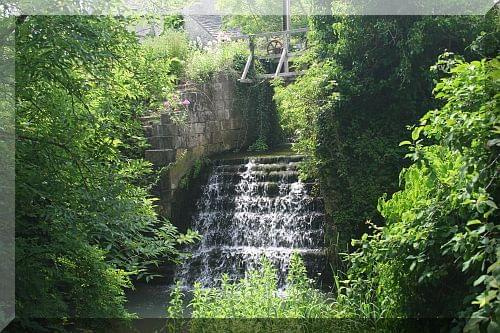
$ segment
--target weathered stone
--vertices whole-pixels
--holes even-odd
[[[241,119],[237,118],[232,118],[230,121],[230,128],[231,130],[240,129],[242,127],[242,123]]]
[[[153,127],[150,125],[146,126],[143,126],[143,127],[145,134],[146,138],[152,137],[153,135]]]
[[[173,149],[153,149],[151,150],[146,150],[145,153],[145,159],[151,162],[153,165],[158,166],[165,166],[169,164],[170,163],[175,161],[175,150]]]
[[[224,131],[230,130],[231,128],[231,120],[229,119],[224,119],[226,120],[221,121],[221,129]]]
[[[170,136],[158,136],[154,137],[148,138],[153,149],[171,149],[175,148],[175,143],[176,139],[180,139],[178,137]]]
[[[144,119],[143,123],[148,140],[152,145],[151,149],[146,151],[146,159],[150,161],[156,166],[164,166],[175,161],[161,178],[159,185],[160,202],[163,212],[170,214],[170,206],[174,199],[172,192],[176,189],[181,178],[191,167],[196,160],[208,155],[239,148],[245,144],[246,132],[242,111],[236,108],[238,104],[234,102],[234,94],[235,80],[225,75],[218,75],[213,82],[194,86],[184,86],[185,91],[180,96],[189,100],[190,104],[187,110],[187,121],[185,125],[177,125],[173,123],[168,113],[162,114],[159,118],[159,124]]]
[[[205,123],[194,123],[193,125],[193,129],[195,134],[203,134],[205,131]]]
[[[172,121],[169,114],[167,113],[162,113],[160,117],[160,120],[161,124],[171,124],[172,122]]]
[[[211,132],[210,135],[210,143],[218,143],[222,141],[222,132],[218,131],[214,132]]]
[[[207,128],[211,130],[209,131],[214,131],[218,129],[218,125],[219,123],[215,120],[211,120],[207,122]]]
[[[240,131],[236,130],[229,130],[231,131],[226,131],[224,136],[223,141],[224,143],[228,143],[233,146],[234,142],[239,142],[242,137],[242,135]]]
[[[154,136],[173,136],[179,134],[179,130],[177,125],[173,124],[160,124],[155,126],[155,129]]]

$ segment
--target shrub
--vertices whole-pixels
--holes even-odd
[[[16,28],[16,132],[16,280],[16,297],[17,315],[21,318],[44,317],[56,318],[79,317],[131,317],[124,309],[124,289],[130,287],[130,278],[152,279],[155,275],[151,269],[167,258],[174,259],[180,254],[176,246],[192,238],[182,238],[171,223],[159,217],[155,210],[155,199],[148,194],[153,171],[150,163],[142,160],[144,140],[138,117],[143,112],[143,99],[157,93],[150,90],[136,65],[145,62],[137,38],[127,30],[127,21],[121,18],[98,16],[79,17],[59,16],[28,16]],[[169,74],[165,79],[154,78],[168,87],[172,85]],[[164,71],[163,64],[156,64],[159,70]]]
[[[365,235],[358,241],[352,241],[359,249],[348,257],[351,265],[347,273],[346,297],[356,304],[352,310],[371,302],[378,309],[373,316],[406,317],[435,317],[468,318],[466,332],[482,329],[495,330],[498,326],[499,295],[497,282],[500,275],[500,266],[498,238],[498,210],[496,202],[498,191],[499,125],[498,101],[500,62],[498,58],[488,61],[440,60],[438,68],[451,68],[450,75],[439,82],[434,90],[435,97],[444,101],[443,108],[429,112],[421,118],[420,125],[413,129],[411,141],[403,141],[401,145],[410,147],[411,166],[401,172],[400,177],[404,187],[389,199],[381,197],[378,207],[387,224],[372,236]]]
[[[338,234],[340,251],[347,250],[351,237],[359,238],[363,232],[368,231],[363,222],[369,220],[379,225],[383,224],[383,219],[376,208],[377,199],[383,193],[393,193],[398,187],[398,172],[408,164],[404,159],[405,150],[397,144],[405,138],[407,125],[415,123],[428,110],[436,106],[431,93],[436,74],[429,73],[428,69],[445,50],[464,54],[469,58],[479,56],[469,46],[483,30],[491,37],[496,28],[494,14],[485,17],[468,17],[404,16],[388,17],[366,16],[316,16],[311,18],[311,30],[309,34],[309,44],[312,48],[306,59],[311,65],[311,72],[285,88],[277,89],[277,102],[283,122],[298,138],[295,148],[313,157],[303,170],[318,176],[325,201],[325,209],[333,222]],[[481,50],[491,49],[476,45]],[[339,251],[335,244],[333,251]]]
[[[171,100],[175,89],[174,85],[177,83],[183,74],[185,64],[190,54],[191,50],[186,34],[182,31],[172,30],[166,30],[161,36],[147,37],[141,44],[133,63],[135,75],[142,83],[140,89],[143,93],[143,102],[145,111],[164,111],[164,101]]]
[[[235,75],[240,75],[234,69],[240,58],[248,54],[248,46],[242,42],[224,42],[220,43],[212,44],[200,49],[194,50],[186,64],[185,69],[185,77],[189,80],[197,82],[205,82],[214,77],[217,73],[224,72]]]
[[[203,288],[198,284],[194,285],[193,296],[188,305],[192,311],[191,316],[196,319],[223,318],[255,319],[254,321],[232,320],[234,321],[191,320],[191,329],[195,331],[202,329],[219,332],[226,331],[243,331],[251,325],[258,332],[280,331],[285,329],[298,330],[305,328],[311,329],[322,327],[326,322],[316,319],[326,318],[332,318],[334,314],[332,301],[312,286],[312,281],[308,279],[303,262],[298,254],[293,254],[291,258],[286,287],[281,292],[278,288],[276,271],[271,262],[263,256],[261,260],[261,267],[249,272],[247,276],[238,281],[232,282],[226,275],[222,278],[220,288]],[[182,292],[178,283],[171,294],[171,302],[167,312],[171,315],[181,315],[179,296]],[[302,320],[290,320],[294,318]]]

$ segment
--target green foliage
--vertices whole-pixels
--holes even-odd
[[[139,72],[143,75],[147,91],[153,93],[153,103],[149,107],[155,109],[160,109],[164,100],[169,99],[174,91],[171,83],[178,83],[182,81],[190,81],[200,83],[208,82],[216,75],[222,73],[238,76],[243,68],[249,51],[246,43],[240,41],[230,42],[215,42],[203,47],[197,47],[190,42],[185,31],[181,29],[171,28],[166,28],[160,36],[148,36],[141,43],[142,61],[139,65]]]
[[[184,189],[189,189],[191,185],[192,186],[194,181],[196,181],[199,177],[203,168],[207,167],[210,163],[210,159],[206,158],[201,158],[196,160],[195,159],[193,167],[182,177],[179,183],[179,188]]]
[[[172,290],[170,294],[170,298],[169,303],[167,310],[168,318],[182,318],[183,316],[183,299],[182,286],[180,281],[177,281],[174,288]]]
[[[167,31],[172,30],[182,30],[184,27],[184,19],[182,15],[179,14],[175,15],[163,16],[163,27],[164,29],[162,34],[164,34],[166,30]]]
[[[241,111],[247,125],[245,142],[251,143],[248,148],[249,151],[264,151],[275,146],[283,141],[283,136],[276,109],[276,105],[273,100],[273,90],[271,86],[268,82],[258,82],[253,84],[241,83],[237,84],[235,92],[235,108]]]
[[[246,277],[233,283],[226,275],[222,278],[220,288],[202,288],[199,284],[195,284],[192,297],[189,303],[192,318],[292,318],[301,319],[300,321],[284,320],[255,320],[253,328],[258,332],[276,332],[285,330],[300,331],[306,327],[311,329],[314,323],[321,326],[322,321],[310,322],[304,319],[332,318],[334,313],[332,301],[312,286],[312,281],[308,279],[303,262],[298,254],[294,254],[291,259],[287,280],[287,287],[283,290],[279,291],[276,271],[271,262],[265,256],[261,260],[261,268],[250,271]],[[214,332],[244,332],[252,322],[244,321],[202,321],[192,320],[191,325],[191,331],[204,330]],[[178,283],[171,293],[171,302],[167,311],[171,317],[178,318],[182,313],[180,306],[182,302],[179,296],[182,292]]]
[[[313,157],[305,166],[305,174],[317,175],[320,181],[326,209],[338,233],[341,250],[345,250],[351,237],[358,237],[367,229],[362,222],[369,220],[380,225],[383,220],[376,208],[377,199],[383,192],[392,193],[398,188],[398,172],[407,164],[404,160],[405,149],[397,145],[406,136],[406,126],[413,123],[428,110],[435,107],[431,94],[435,74],[429,73],[428,69],[442,52],[446,50],[473,56],[468,47],[482,31],[491,32],[496,30],[495,17],[489,16],[485,17],[463,17],[409,16],[387,17],[365,16],[313,16],[310,21],[311,31],[309,35],[312,51],[305,56],[311,67],[310,72],[288,86],[276,89],[276,99],[281,119],[290,133],[298,137],[294,148]]]
[[[299,77],[295,83],[287,86],[285,86],[283,81],[279,79],[273,80],[274,94],[274,99],[278,108],[278,112],[280,119],[280,123],[284,130],[286,136],[294,139],[293,149],[300,154],[309,155],[315,151],[317,140],[317,131],[314,125],[317,121],[317,116],[321,108],[331,107],[332,103],[338,99],[338,93],[334,92],[335,87],[335,83],[328,74],[332,71],[332,64],[328,62],[322,65],[313,64],[309,69],[305,75]],[[317,160],[314,155],[305,160],[301,168],[301,176],[304,178],[313,178],[317,177]],[[328,100],[323,100],[325,95]]]
[[[223,72],[237,76],[241,73],[235,71],[235,67],[238,63],[238,59],[242,57],[246,58],[248,54],[248,46],[242,42],[223,42],[218,44],[209,45],[202,49],[193,49],[185,68],[185,75],[188,80],[199,82],[205,82],[211,79],[217,74]]]
[[[241,29],[242,33],[251,34],[265,33],[275,31],[283,31],[283,16],[279,15],[226,15],[223,22],[226,29]],[[291,18],[291,29],[297,29],[307,27],[307,17],[303,15],[293,15]]]
[[[429,112],[422,117],[419,126],[413,129],[411,141],[405,141],[401,144],[410,148],[409,156],[415,162],[401,173],[400,178],[405,187],[389,199],[381,198],[377,206],[387,223],[371,236],[365,235],[358,241],[352,241],[359,249],[348,257],[351,266],[348,270],[345,293],[351,303],[350,310],[355,312],[367,304],[374,304],[373,317],[442,317],[469,318],[465,331],[477,331],[481,328],[493,331],[498,327],[500,299],[498,289],[500,254],[498,240],[498,210],[496,202],[498,196],[499,120],[500,59],[466,62],[458,58],[452,59],[442,58],[435,68],[448,68],[449,76],[441,80],[434,89],[435,97],[445,102],[440,109]]]
[[[148,86],[151,75],[162,74],[154,83],[171,90],[172,81],[168,59],[156,59],[141,47],[133,34],[127,31],[127,21],[123,19],[97,16],[28,16],[17,25],[16,86],[17,117],[16,170],[16,294],[17,314],[21,317],[129,317],[124,308],[123,290],[130,286],[130,277],[150,279],[154,276],[149,269],[157,266],[162,258],[174,259],[180,254],[176,248],[179,242],[191,242],[192,234],[180,239],[176,228],[155,214],[154,203],[148,192],[153,175],[150,163],[141,159],[145,142],[138,117],[144,112],[145,100],[160,98],[159,87]],[[148,61],[153,71],[145,72]]]
[[[218,8],[230,13],[246,13],[243,15],[227,15],[223,17],[224,28],[229,28],[238,29],[247,34],[253,34],[266,32],[279,31],[283,31],[283,16],[279,15],[282,11],[282,2],[271,2],[264,0],[217,0],[216,4]],[[305,11],[304,7],[305,3],[296,1],[291,1],[291,15],[290,20],[292,29],[307,27],[307,16],[303,15]],[[296,12],[302,14],[297,16]]]
[[[180,30],[169,29],[163,31],[160,36],[148,37],[140,44],[145,58],[144,68],[150,71],[147,76],[150,89],[156,87],[161,88],[165,86],[157,81],[161,77],[161,73],[154,73],[155,67],[159,69],[165,69],[165,75],[173,74],[174,78],[178,78],[183,74],[183,70],[185,63],[190,56],[191,48],[186,33]]]
[[[259,137],[253,144],[248,147],[248,151],[260,152],[265,151],[269,149],[269,147],[266,142],[265,138],[261,137]]]

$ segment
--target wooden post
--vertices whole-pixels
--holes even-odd
[[[275,77],[276,77],[280,74],[282,66],[284,65],[287,51],[286,48],[283,48],[281,56],[275,73]],[[286,71],[285,69],[285,73],[288,73],[287,69]]]
[[[284,33],[283,35],[284,39],[283,47],[285,51],[285,56],[283,65],[284,67],[284,72],[287,73],[289,72],[289,61],[288,57],[289,49],[289,39],[290,37],[289,32],[291,29],[290,5],[290,0],[283,0],[283,4],[284,8],[283,9],[284,13],[283,18],[283,27]]]
[[[249,40],[249,45],[250,53],[247,59],[243,73],[241,78],[240,81],[245,81],[247,80],[246,76],[247,77],[251,64],[253,60],[254,54],[255,45],[254,44],[253,37],[250,37]]]

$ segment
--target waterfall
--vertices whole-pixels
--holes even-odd
[[[265,255],[278,268],[278,279],[280,286],[284,285],[290,257],[293,252],[299,253],[304,260],[309,273],[313,276],[321,271],[325,264],[325,257],[323,247],[323,226],[324,222],[323,205],[321,199],[311,196],[311,190],[314,184],[301,182],[298,178],[297,168],[303,156],[277,156],[273,157],[256,157],[220,160],[216,162],[196,208],[191,227],[202,235],[202,240],[190,249],[192,256],[184,262],[178,271],[177,276],[185,285],[191,285],[197,280],[204,286],[214,286],[224,272],[234,279],[242,277],[250,269],[258,266],[261,256]]]

